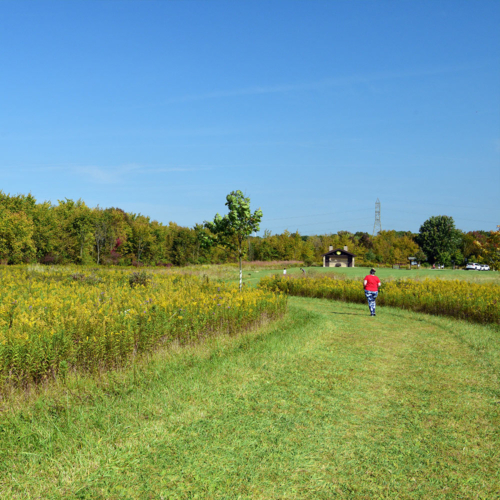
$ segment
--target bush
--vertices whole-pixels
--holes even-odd
[[[84,274],[80,273],[75,273],[71,275],[72,280],[77,281],[79,281],[94,285],[99,284],[103,282],[102,278],[94,274],[92,274],[89,276],[85,276]]]
[[[52,265],[59,264],[61,261],[60,257],[56,256],[51,253],[48,253],[40,259],[40,263],[43,264],[48,265]]]
[[[122,255],[116,251],[112,249],[109,255],[102,256],[101,261],[103,265],[118,265],[122,259]]]
[[[149,284],[151,280],[151,276],[145,271],[137,271],[139,272],[134,272],[130,275],[129,279],[129,283],[132,288],[136,287],[137,286],[143,286],[147,287]]]

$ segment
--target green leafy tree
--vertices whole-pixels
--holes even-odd
[[[46,255],[53,252],[58,245],[58,225],[54,215],[53,205],[49,202],[38,203],[31,193],[27,195],[18,194],[13,196],[0,191],[0,210],[6,210],[13,214],[24,214],[28,220],[33,221],[33,228],[32,241],[36,250],[36,255],[39,260],[43,260]],[[14,243],[11,239],[10,246]],[[20,223],[23,227],[24,222]],[[24,231],[21,229],[20,234]]]
[[[376,261],[376,254],[370,249],[364,256],[365,263],[372,263]]]
[[[37,204],[32,214],[32,218],[34,226],[33,240],[36,248],[37,259],[42,262],[47,258],[50,260],[54,258],[54,252],[56,252],[58,247],[58,226],[55,212],[51,203],[47,201],[43,202],[44,203]]]
[[[427,257],[423,251],[419,248],[415,253],[414,256],[419,263],[425,262],[427,259]],[[457,260],[456,262],[458,262]]]
[[[303,260],[305,266],[311,266],[314,262],[314,250],[313,246],[311,242],[305,241],[302,247],[301,260]]]
[[[464,262],[464,257],[462,253],[459,249],[456,249],[451,255],[452,264],[455,265],[459,266],[463,264]]]
[[[93,230],[96,253],[96,260],[97,264],[100,264],[103,251],[106,247],[110,245],[110,242],[114,242],[114,238],[112,222],[112,215],[109,211],[100,209],[98,205],[93,211]]]
[[[396,231],[392,230],[388,231],[380,231],[377,236],[373,238],[373,251],[377,257],[377,260],[390,264],[402,263],[406,263],[409,256],[415,256],[415,254],[419,249],[418,245],[406,234],[399,236]]]
[[[170,249],[169,242],[170,230],[169,226],[165,226],[156,220],[152,221],[150,226],[151,228],[152,242],[149,247],[149,251],[152,260],[156,263],[167,263],[170,258]]]
[[[150,225],[150,221],[148,217],[139,214],[132,217],[131,226],[132,230],[131,243],[136,254],[138,263],[143,255],[154,242],[154,236]]]
[[[242,261],[244,246],[247,237],[253,232],[259,231],[261,221],[263,214],[259,207],[253,214],[250,209],[250,198],[246,198],[241,191],[237,190],[227,195],[225,204],[228,208],[229,212],[227,215],[221,216],[217,213],[212,222],[206,221],[204,223],[205,227],[210,230],[213,236],[208,235],[202,232],[198,232],[205,245],[214,242],[225,247],[237,252],[239,264],[239,283],[240,291],[242,288]]]
[[[196,231],[185,227],[178,227],[175,233],[172,244],[172,260],[175,265],[179,266],[183,266],[196,263],[198,248],[203,245],[204,236],[200,234],[197,235]]]
[[[65,262],[82,262],[86,241],[91,248],[92,223],[88,219],[91,215],[90,210],[82,200],[75,201],[67,198],[63,200],[58,200],[58,204],[53,209],[57,229],[55,233],[56,241],[53,245],[58,258]]]
[[[134,216],[117,207],[112,207],[105,210],[106,216],[108,218],[110,226],[104,248],[103,262],[118,264],[121,258],[134,253],[134,247],[132,239],[132,220]]]
[[[78,245],[79,262],[84,262],[84,252],[87,247],[90,247],[90,243],[92,242],[92,234],[94,223],[92,210],[81,200],[78,200],[74,205],[69,221],[69,225],[74,238],[76,238]]]
[[[33,234],[33,221],[23,212],[11,212],[10,210],[0,209],[0,260],[6,263],[16,264],[34,259],[36,252],[35,246],[32,238]]]
[[[263,237],[254,238],[253,250],[254,256],[254,260],[269,261],[275,260],[281,258],[277,250],[275,243],[275,237],[271,235],[271,231],[265,229]]]
[[[449,266],[454,254],[462,241],[462,237],[460,231],[456,229],[453,218],[449,216],[433,216],[428,219],[420,228],[418,236],[416,238],[417,242],[427,257],[429,262],[432,264],[437,262]]]

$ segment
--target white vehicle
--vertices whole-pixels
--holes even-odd
[[[483,271],[489,271],[490,269],[489,265],[483,264],[480,266],[480,270]]]
[[[474,263],[468,263],[465,268],[467,270],[480,270],[481,267],[480,264]]]

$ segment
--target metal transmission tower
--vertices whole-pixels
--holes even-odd
[[[375,219],[373,231],[373,235],[371,236],[375,236],[382,230],[381,223],[381,205],[379,199],[377,198],[375,205]]]

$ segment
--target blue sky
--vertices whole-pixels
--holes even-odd
[[[210,219],[218,212],[225,213],[225,197],[231,190],[242,189],[264,213],[262,228],[278,233],[286,229],[304,234],[373,230],[375,199],[381,200],[382,229],[417,230],[430,215],[452,215],[460,230],[494,229],[500,218],[500,1],[278,1],[44,1],[2,0],[0,4],[0,189],[10,194],[31,192],[39,201],[81,197],[89,206],[115,207],[188,226]]]

